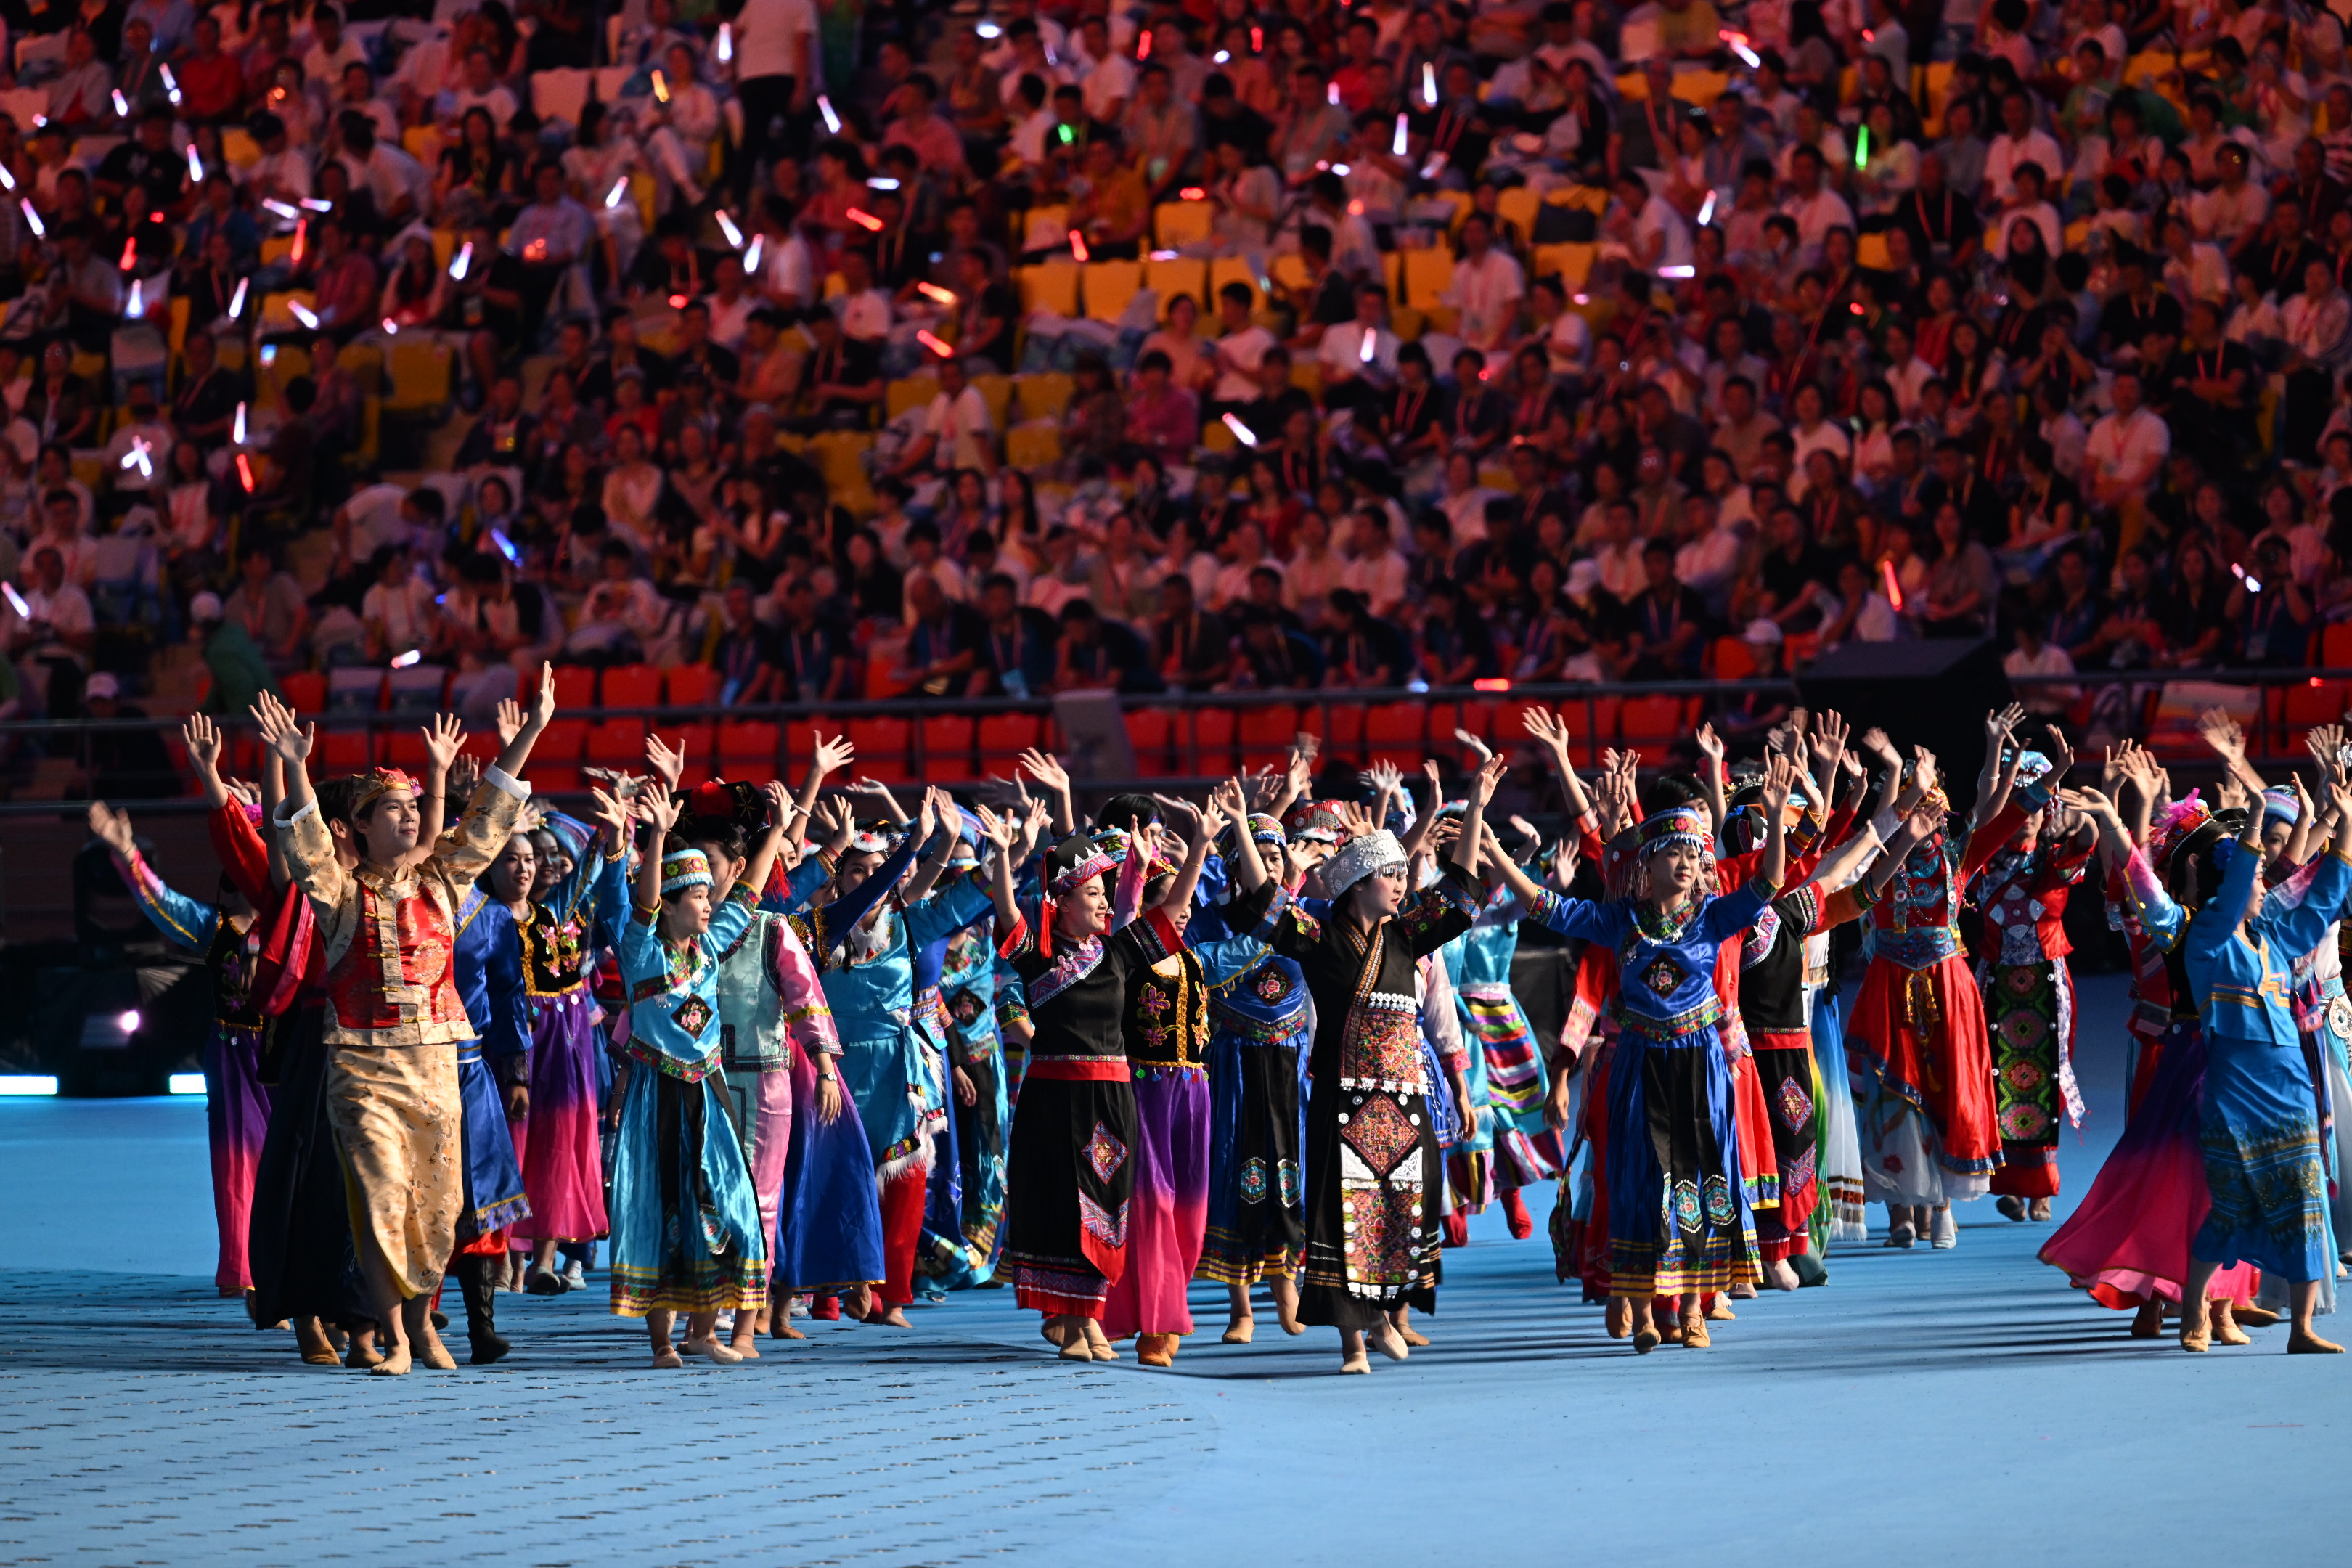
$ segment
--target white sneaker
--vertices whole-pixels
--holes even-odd
[[[1931,1211],[1931,1246],[1937,1249],[1951,1249],[1957,1246],[1957,1226],[1950,1206],[1947,1205]]]
[[[565,1290],[580,1290],[587,1288],[583,1263],[575,1258],[569,1261],[561,1277]]]

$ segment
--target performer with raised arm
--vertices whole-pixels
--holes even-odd
[[[631,1006],[628,1054],[635,1067],[625,1091],[613,1170],[611,1310],[618,1316],[646,1318],[656,1368],[684,1364],[670,1338],[674,1313],[688,1314],[683,1351],[727,1365],[744,1358],[715,1335],[720,1311],[755,1316],[767,1301],[769,1266],[758,1197],[721,1099],[718,1000],[720,954],[749,929],[779,847],[790,802],[780,783],[767,786],[772,816],[732,890],[716,901],[711,868],[703,852],[669,842],[685,804],[656,781],[638,799],[648,831],[634,879],[625,870],[627,805],[597,790],[607,902],[629,901],[620,937],[619,960]]]
[[[413,779],[381,768],[362,780],[347,809],[358,865],[343,866],[306,769],[315,733],[270,699],[261,710],[263,740],[286,763],[287,798],[273,825],[295,883],[304,890],[321,931],[330,995],[328,1102],[351,1189],[354,1239],[386,1344],[377,1373],[404,1374],[416,1359],[444,1370],[456,1365],[428,1321],[428,1300],[456,1245],[461,1156],[456,1044],[474,1032],[457,995],[451,963],[459,889],[485,869],[507,840],[530,788],[517,777],[555,708],[552,669],[547,667],[525,722],[477,788],[456,834],[444,843],[420,837],[426,807],[437,828],[440,801],[421,801]]]

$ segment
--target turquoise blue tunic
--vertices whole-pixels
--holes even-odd
[[[2316,945],[2339,916],[2352,877],[2352,866],[2330,854],[2294,908],[2268,901],[2240,936],[2237,927],[2262,868],[2260,855],[2240,847],[2227,868],[2219,891],[2190,921],[2184,952],[2186,971],[2202,1018],[2208,1054],[2200,1139],[2213,1206],[2190,1246],[2194,1258],[2228,1267],[2246,1261],[2296,1283],[2331,1279],[2335,1268],[2319,1135],[2319,1095],[2291,1006],[2290,966]]]
[[[1639,1300],[1657,1295],[1717,1292],[1761,1274],[1753,1217],[1741,1179],[1729,1067],[1717,1032],[1723,1011],[1713,981],[1723,943],[1753,925],[1768,903],[1767,892],[1752,884],[1732,894],[1707,899],[1669,932],[1646,930],[1633,904],[1570,900],[1545,889],[1530,917],[1566,935],[1604,944],[1619,956],[1621,1032],[1611,1070],[1606,1173],[1612,1293]]]
[[[740,889],[719,903],[702,935],[684,944],[665,941],[655,929],[660,913],[632,909],[626,859],[606,863],[600,909],[627,911],[618,921],[618,960],[630,1006],[629,1074],[614,1153],[611,1186],[612,1310],[632,1318],[657,1309],[678,1311],[756,1310],[766,1304],[769,1266],[755,1191],[722,1103],[717,997],[720,954],[744,932],[757,908],[749,889]]]

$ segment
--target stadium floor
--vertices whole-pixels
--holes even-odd
[[[2287,1358],[2283,1328],[2257,1331],[2252,1348],[2189,1358],[2167,1341],[2136,1342],[2032,1257],[2049,1226],[2010,1224],[1985,1201],[1964,1208],[1958,1250],[1839,1248],[1826,1288],[1742,1305],[1710,1351],[1634,1355],[1554,1280],[1545,1242],[1510,1243],[1492,1211],[1448,1259],[1433,1346],[1366,1378],[1339,1378],[1328,1330],[1286,1341],[1264,1310],[1256,1345],[1222,1347],[1222,1291],[1195,1289],[1196,1333],[1171,1371],[1059,1365],[1003,1290],[913,1310],[911,1332],[827,1325],[739,1369],[647,1370],[641,1328],[606,1317],[602,1291],[499,1300],[516,1352],[496,1368],[387,1380],[299,1365],[286,1336],[256,1334],[211,1289],[212,1232],[201,1101],[0,1101],[0,1563],[215,1563],[450,1562],[477,1554],[506,1564],[961,1563],[1019,1552],[1029,1564],[1263,1561],[1398,1565],[1570,1554],[1584,1561],[1726,1563],[1780,1554],[1813,1565],[2168,1559],[2221,1547],[2240,1561],[2325,1559],[2352,1423],[2352,1358]],[[2120,1124],[2122,980],[2085,980],[2078,1063],[2092,1116],[2063,1152],[2066,1192],[2084,1189]]]

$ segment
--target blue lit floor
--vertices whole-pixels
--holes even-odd
[[[2124,1337],[2124,1317],[2092,1309],[2032,1257],[2047,1226],[2010,1225],[1983,1202],[1967,1208],[1957,1252],[1841,1250],[1828,1288],[1742,1305],[1712,1350],[1634,1356],[1554,1281],[1544,1242],[1509,1243],[1490,1214],[1448,1265],[1433,1347],[1367,1378],[1337,1378],[1328,1331],[1286,1342],[1265,1313],[1257,1345],[1221,1347],[1222,1304],[1206,1289],[1175,1373],[1059,1366],[1003,1291],[914,1311],[912,1331],[817,1326],[807,1342],[737,1370],[646,1371],[640,1331],[604,1316],[601,1293],[499,1301],[518,1352],[499,1368],[388,1380],[299,1366],[281,1336],[256,1334],[211,1290],[212,1232],[200,1101],[0,1102],[0,1562],[218,1563],[951,1563],[1017,1552],[1036,1563],[1622,1562],[1727,1565],[1756,1557],[1811,1564],[2127,1563],[2224,1551],[2231,1562],[2326,1562],[2342,1547],[2338,1493],[2352,1450],[2352,1364],[2284,1355],[2284,1330],[2261,1331],[2252,1349],[2199,1357]],[[2119,983],[2086,981],[2081,1066],[2093,1112],[2085,1141],[2064,1151],[2068,1192],[2084,1188],[2120,1121]]]

